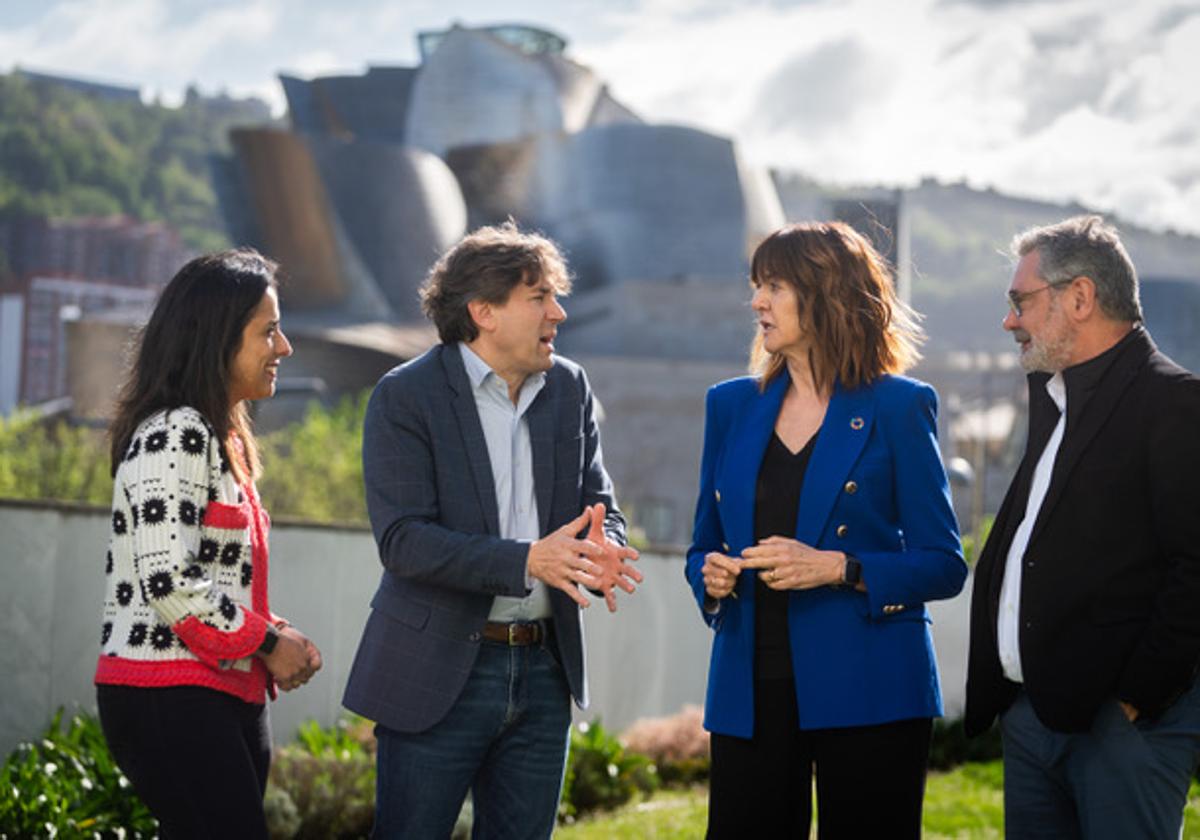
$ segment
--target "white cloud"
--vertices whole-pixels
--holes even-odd
[[[736,138],[751,161],[802,169],[821,178],[850,182],[913,183],[924,175],[991,185],[1013,193],[1113,207],[1131,221],[1200,230],[1200,0],[1033,0],[1016,4],[960,0],[812,0],[808,2],[660,0],[518,0],[505,8],[505,17],[560,31],[572,40],[572,56],[595,69],[617,97],[651,121],[688,124]],[[15,23],[0,31],[0,57],[29,67],[139,84],[176,99],[186,84],[261,96],[283,108],[276,73],[360,72],[367,63],[415,63],[417,29],[496,22],[494,6],[485,1],[347,0],[337,6],[316,0],[58,0],[39,13],[10,14]]]
[[[736,137],[751,160],[798,168],[822,178],[846,182],[912,183],[924,175],[989,185],[1024,196],[1085,202],[1148,225],[1200,231],[1196,202],[1198,118],[1196,78],[1200,78],[1200,14],[1189,15],[1176,4],[1081,0],[1011,4],[854,2],[770,9],[760,5],[714,12],[702,20],[689,20],[673,0],[655,0],[647,24],[588,52],[599,72],[615,80],[614,91],[651,119],[686,114],[703,127]]]

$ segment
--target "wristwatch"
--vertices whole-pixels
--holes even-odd
[[[852,555],[847,554],[846,557],[843,575],[842,584],[843,588],[855,588],[860,582],[862,578],[862,566],[860,561]]]
[[[264,656],[269,656],[275,648],[279,639],[279,634],[277,629],[273,625],[268,625],[266,633],[256,652]]]

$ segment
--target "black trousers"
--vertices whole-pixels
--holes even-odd
[[[265,706],[247,703],[225,693],[202,687],[148,688],[102,685],[97,686],[98,711],[103,732],[116,762],[160,824],[160,836],[166,840],[185,838],[268,838],[262,801],[270,762],[270,738],[269,717]]]
[[[926,718],[906,720],[879,725],[799,731],[794,688],[790,679],[757,681],[755,687],[755,731],[752,739],[712,734],[708,837],[713,839],[749,837],[808,838],[812,813],[812,774],[816,773],[819,840],[857,840],[869,837],[920,838],[924,790],[932,721]]]

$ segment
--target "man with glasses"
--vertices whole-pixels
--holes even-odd
[[[1012,242],[1017,261],[1003,326],[1018,342],[1022,366],[1030,373],[1028,446],[981,554],[975,574],[965,723],[969,734],[981,733],[999,716],[1004,745],[1006,830],[1009,837],[1166,838],[1179,836],[1190,778],[1200,758],[1200,691],[1196,679],[1200,656],[1200,380],[1158,352],[1143,324],[1136,272],[1114,228],[1095,215],[1027,231]]]

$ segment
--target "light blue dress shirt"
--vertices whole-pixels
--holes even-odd
[[[483,359],[464,343],[460,343],[463,362],[470,382],[486,442],[495,486],[500,536],[509,539],[532,542],[540,537],[537,505],[533,477],[532,447],[526,412],[545,384],[545,373],[529,376],[523,384],[515,406],[509,397],[507,383],[492,370]],[[545,583],[527,576],[531,589],[524,599],[496,595],[488,619],[494,621],[511,622],[548,618],[551,614],[549,595]]]

